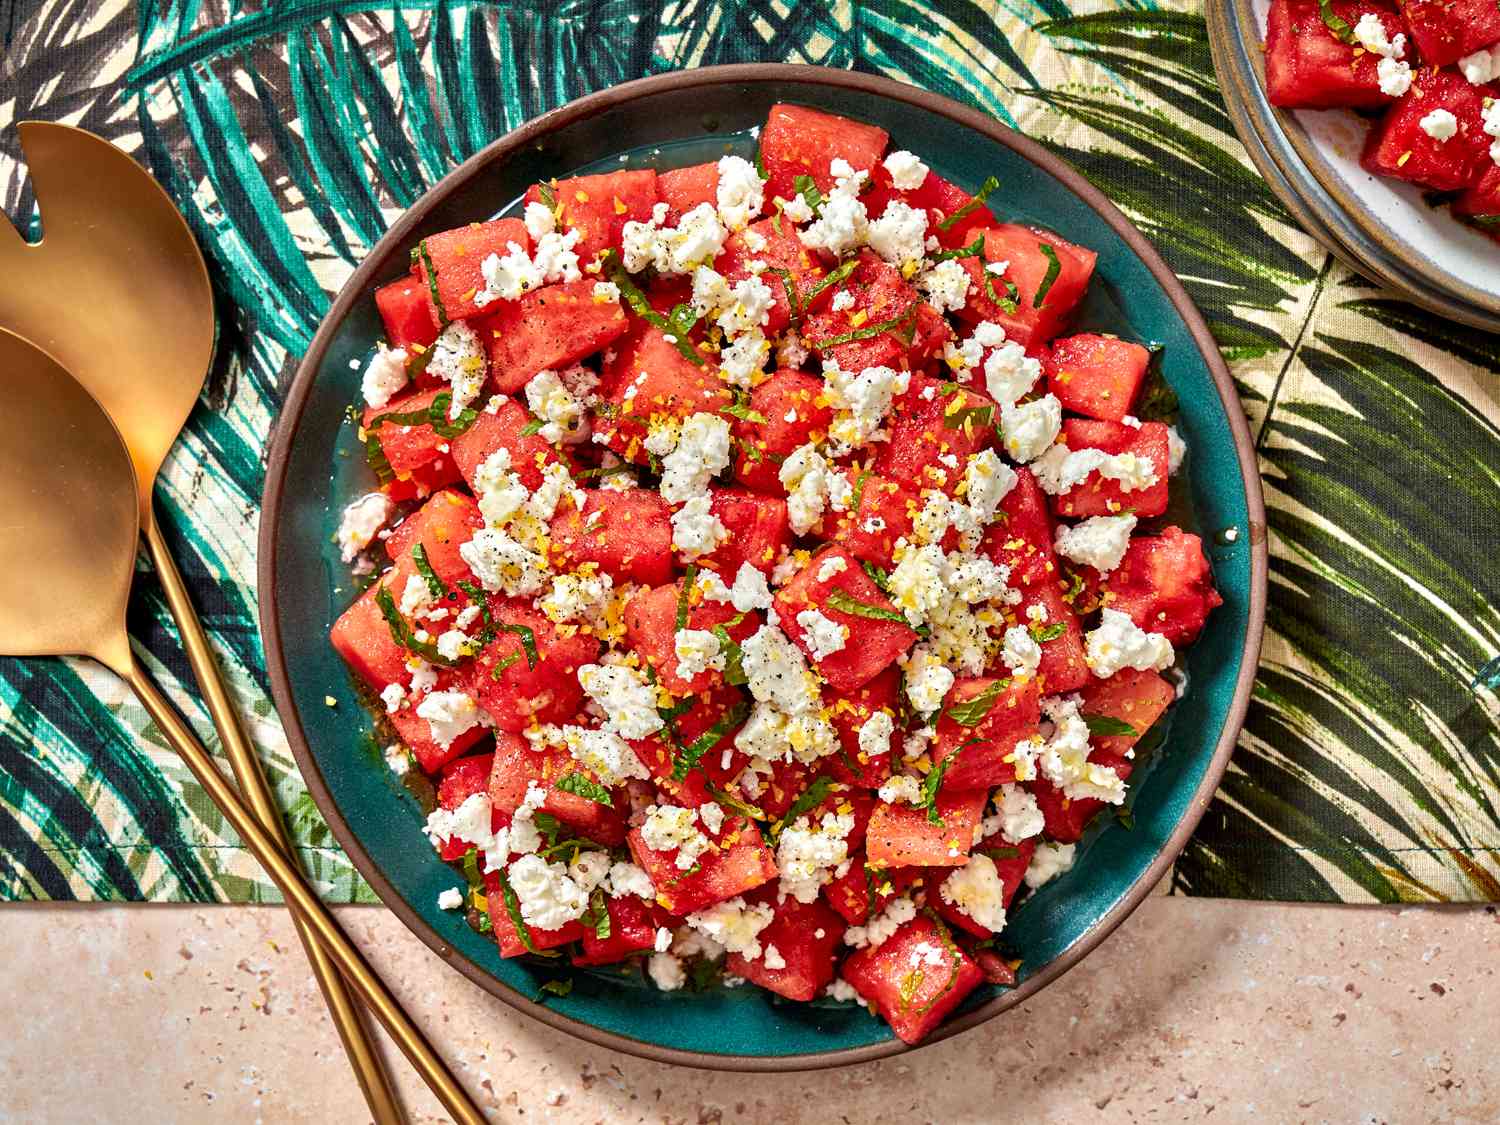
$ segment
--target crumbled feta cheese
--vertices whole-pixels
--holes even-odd
[[[1137,517],[1128,514],[1116,516],[1098,516],[1087,518],[1072,526],[1059,526],[1055,538],[1055,548],[1058,554],[1074,562],[1093,567],[1102,574],[1107,574],[1118,567],[1128,547],[1131,535],[1137,524]]]
[[[689,926],[710,938],[731,953],[738,953],[751,960],[759,959],[763,951],[757,935],[772,922],[774,916],[772,907],[765,903],[748,904],[743,897],[737,896],[689,915],[685,918]]]
[[[818,525],[824,510],[834,469],[813,444],[807,443],[795,449],[781,466],[778,474],[780,482],[788,489],[788,513],[792,530],[798,535],[805,535]]]
[[[1181,436],[1175,425],[1168,425],[1169,458],[1169,476],[1177,474],[1187,453],[1187,444]]]
[[[1041,773],[1069,799],[1095,798],[1113,804],[1122,804],[1125,794],[1124,782],[1113,768],[1089,762],[1090,747],[1088,725],[1079,712],[1078,697],[1054,697],[1043,704],[1043,713],[1053,725],[1053,734],[1040,749],[1035,761]],[[1022,776],[1019,761],[1022,750],[1017,746],[1017,777]]]
[[[467,798],[454,809],[436,808],[429,814],[423,830],[435,848],[441,849],[447,842],[454,841],[484,850],[493,845],[494,835],[492,828],[492,803],[486,793],[474,793]]]
[[[985,384],[989,395],[1004,407],[1015,402],[1032,390],[1041,374],[1040,361],[1026,354],[1024,349],[1016,342],[1007,340],[996,345],[984,359]]]
[[[904,802],[914,806],[921,805],[924,800],[921,783],[917,777],[906,775],[893,775],[878,789],[878,796],[880,800],[892,805]]]
[[[720,372],[730,385],[743,389],[750,389],[763,372],[766,362],[770,355],[770,343],[759,329],[752,329],[739,335],[720,352]]]
[[[406,372],[407,352],[400,348],[388,348],[382,345],[365,366],[362,376],[361,385],[362,394],[368,406],[375,409],[383,409],[388,405],[392,397],[405,388],[409,380]]]
[[[604,851],[583,850],[578,852],[567,864],[568,876],[586,893],[591,892],[608,878],[611,867],[609,854]]]
[[[868,224],[868,240],[870,247],[886,261],[899,269],[919,262],[924,258],[927,221],[926,209],[914,208],[900,200],[891,200],[879,218]]]
[[[1406,94],[1410,88],[1413,80],[1410,64],[1387,57],[1380,60],[1377,69],[1377,74],[1380,91],[1389,97],[1398,98]]]
[[[537,855],[524,855],[510,864],[506,876],[518,902],[522,919],[528,926],[543,930],[556,930],[581,917],[588,905],[588,895],[569,875],[566,867],[560,862],[549,862]]]
[[[1110,454],[1092,447],[1072,451],[1064,443],[1056,443],[1029,466],[1042,489],[1050,495],[1060,495],[1083,483],[1091,473],[1097,472],[1104,478],[1117,481],[1122,491],[1129,492],[1149,488],[1157,482],[1156,468],[1150,459],[1132,453]]]
[[[491,253],[481,263],[480,271],[486,285],[475,293],[472,301],[477,308],[484,308],[496,300],[514,301],[527,292],[543,285],[543,274],[520,244],[513,241],[507,243],[505,255]]]
[[[956,311],[966,304],[971,287],[970,276],[957,259],[946,259],[917,275],[917,286],[927,297],[931,305],[940,312]]]
[[[672,516],[673,546],[686,557],[692,558],[711,553],[730,536],[728,530],[711,508],[712,499],[707,493],[690,497]]]
[[[394,505],[384,492],[374,492],[365,495],[346,506],[343,510],[336,536],[342,561],[347,564],[353,562],[374,540],[378,532],[383,528],[394,512]]]
[[[838,574],[848,570],[848,562],[846,556],[835,553],[827,556],[820,565],[817,574],[817,581],[827,583]]]
[[[537,372],[526,385],[525,392],[529,408],[544,424],[537,432],[545,441],[575,444],[589,438],[590,428],[587,422],[587,411],[592,399],[591,393],[598,383],[597,377],[586,368],[576,365],[564,373],[547,369]]]
[[[1027,886],[1033,889],[1038,888],[1072,868],[1074,860],[1076,845],[1045,842],[1037,847],[1023,878]]]
[[[1008,628],[1004,634],[1001,659],[1013,676],[1018,678],[1035,675],[1039,667],[1041,652],[1039,644],[1031,635],[1027,626],[1018,625]]]
[[[533,201],[526,204],[523,213],[523,221],[533,242],[537,242],[546,235],[555,231],[555,217],[550,208],[540,201]]]
[[[1442,143],[1456,135],[1458,128],[1457,118],[1450,110],[1437,108],[1424,115],[1418,123],[1425,134],[1438,143]]]
[[[700,629],[680,629],[674,635],[674,651],[677,662],[677,674],[686,679],[691,679],[711,669],[721,671],[725,668],[726,660],[718,638],[712,631]]]
[[[400,683],[391,683],[381,690],[380,697],[388,714],[393,714],[398,711],[405,701],[406,692]]]
[[[596,629],[603,628],[613,599],[613,581],[610,575],[600,572],[588,574],[561,574],[554,577],[549,592],[538,601],[537,606],[549,619],[557,623],[575,621],[587,623]]]
[[[445,911],[457,910],[464,906],[465,898],[464,894],[459,888],[448,888],[439,893],[437,902],[438,908]]]
[[[618,303],[621,298],[621,292],[618,285],[613,282],[601,281],[595,283],[592,290],[592,297],[595,303],[603,304],[610,303]]]
[[[754,761],[768,762],[793,760],[807,764],[837,752],[840,745],[836,731],[820,711],[810,708],[793,713],[786,712],[769,703],[756,702],[745,724],[736,736],[734,746]]]
[[[763,961],[766,969],[777,970],[786,968],[786,961],[774,944],[767,944],[765,947]]]
[[[1481,113],[1482,129],[1485,134],[1494,139],[1489,151],[1492,162],[1500,166],[1500,98],[1485,98]],[[1500,48],[1496,48],[1497,57],[1500,57]]]
[[[609,894],[613,897],[621,897],[630,895],[649,900],[654,899],[656,891],[649,877],[643,869],[630,861],[616,861],[610,867],[605,884]]]
[[[721,223],[713,205],[704,202],[682,216],[675,231],[670,238],[670,268],[667,272],[688,273],[698,264],[713,260],[722,250],[728,232]]]
[[[416,715],[428,721],[433,741],[446,750],[457,738],[484,721],[484,714],[473,698],[460,690],[431,691],[416,708]]]
[[[880,427],[891,406],[894,397],[905,392],[910,382],[910,371],[897,371],[885,366],[868,367],[856,374],[844,371],[835,366],[825,366],[825,396],[836,413],[829,427],[829,438],[833,445],[832,454],[839,456],[885,436]],[[784,464],[782,472],[785,477],[786,468]]]
[[[1139,628],[1128,614],[1105,606],[1101,613],[1101,624],[1086,635],[1086,661],[1096,677],[1104,679],[1127,667],[1139,670],[1161,670],[1173,664],[1174,654],[1170,641],[1160,633],[1148,633]]]
[[[888,154],[883,163],[886,170],[890,175],[892,186],[899,191],[912,191],[920,189],[928,174],[928,166],[918,157],[908,150],[899,150]]]
[[[742,563],[735,577],[730,592],[731,603],[738,613],[747,613],[756,609],[768,610],[772,605],[772,597],[764,572],[749,563]]]
[[[456,662],[474,653],[468,636],[463,631],[456,629],[449,629],[440,634],[435,645],[439,655],[449,662]]]
[[[1022,463],[1034,461],[1052,446],[1061,430],[1061,404],[1054,395],[1048,394],[1041,398],[1020,404],[1007,404],[1002,407],[1001,424],[1005,449],[1012,459]]]
[[[892,936],[903,925],[916,917],[917,910],[915,905],[910,899],[902,897],[892,900],[881,914],[863,926],[854,926],[846,929],[843,940],[845,944],[855,948],[877,948]]]
[[[866,205],[857,197],[868,172],[849,169],[848,175],[836,175],[834,187],[824,196],[820,212],[815,220],[799,233],[799,237],[806,247],[826,250],[835,257],[841,257],[867,242],[870,233]],[[799,216],[807,205],[797,208],[800,197],[784,207],[784,213],[795,222],[806,221],[794,216],[794,208]],[[846,168],[847,162],[836,162]],[[811,217],[811,210],[806,210],[807,217]]]
[[[680,870],[687,870],[710,846],[710,840],[696,827],[697,813],[694,808],[669,805],[649,806],[641,828],[642,842],[654,851],[678,850],[676,865]]]
[[[596,776],[600,783],[608,787],[617,786],[628,778],[648,779],[651,775],[629,744],[614,731],[566,725],[561,728],[562,740],[574,759]]]
[[[1354,28],[1354,34],[1359,43],[1368,51],[1386,58],[1400,59],[1404,57],[1406,38],[1405,34],[1398,34],[1393,41],[1388,38],[1385,25],[1379,14],[1374,12],[1366,12],[1361,15]]]
[[[906,676],[906,688],[908,699],[914,709],[923,716],[931,715],[939,709],[955,681],[954,673],[946,667],[931,646],[927,644],[919,644],[914,647],[902,663]]]
[[[455,418],[478,397],[487,374],[487,362],[483,346],[475,332],[464,321],[454,321],[443,330],[432,346],[426,371],[429,376],[448,382],[451,388],[450,418]]]
[[[578,256],[574,249],[581,236],[581,231],[574,229],[561,233],[553,232],[544,235],[538,242],[533,254],[534,265],[544,283],[564,283],[581,279]]]
[[[1004,463],[994,451],[986,449],[976,453],[969,458],[965,468],[965,498],[977,530],[991,523],[1002,502],[1015,486],[1019,478],[1014,470]]]
[[[796,621],[804,630],[803,640],[813,660],[821,662],[844,649],[848,638],[847,627],[834,621],[815,608],[800,611],[796,616]]]
[[[828,812],[816,823],[805,815],[782,831],[777,847],[776,862],[780,877],[779,889],[782,895],[788,895],[807,905],[816,899],[822,886],[835,877],[835,870],[848,860],[847,837],[853,829],[855,821],[853,814]]]
[[[419,657],[413,657],[408,660],[408,665],[411,669],[411,691],[414,696],[430,691],[437,685],[437,672],[435,668]]]
[[[892,715],[884,710],[874,712],[862,723],[857,736],[861,760],[865,761],[890,751],[892,738],[895,732],[895,724]]]
[[[895,554],[896,562],[888,577],[888,594],[895,606],[902,611],[912,626],[922,625],[932,612],[951,596],[943,579],[946,560],[940,545],[936,543],[914,546],[903,539],[898,541]]]
[[[1457,65],[1468,82],[1475,85],[1484,85],[1500,78],[1500,46],[1486,50],[1481,49],[1460,59]]]
[[[578,682],[589,696],[605,713],[605,728],[623,738],[633,740],[645,738],[662,728],[663,720],[656,710],[656,690],[636,671],[624,665],[585,664],[579,668],[577,674]]]
[[[647,964],[649,976],[658,989],[665,991],[673,991],[682,989],[686,982],[686,976],[681,960],[669,952],[658,951],[651,954]]]
[[[947,877],[939,887],[943,901],[963,911],[976,923],[995,934],[1002,931],[1006,922],[1005,898],[1006,886],[991,857],[980,854],[970,855],[966,863]]]
[[[799,714],[818,709],[821,703],[817,678],[808,667],[800,650],[774,625],[767,624],[762,626],[741,644],[741,662],[751,694],[757,701],[769,704],[788,714]]]
[[[533,597],[543,588],[548,572],[546,558],[518,542],[503,530],[487,527],[477,530],[470,540],[460,545],[459,554],[488,592],[504,592],[512,596]]]
[[[739,156],[727,155],[720,158],[717,165],[718,179],[716,190],[716,202],[719,216],[725,227],[738,231],[760,214],[764,203],[764,184],[753,164]]]
[[[682,423],[675,446],[663,459],[660,492],[663,498],[673,504],[681,504],[704,493],[712,479],[729,465],[731,457],[731,430],[728,421],[718,414],[695,413]]]
[[[854,291],[847,289],[840,289],[834,295],[830,303],[831,310],[835,312],[847,311],[853,308],[856,302]]]
[[[1015,784],[1002,784],[993,800],[1000,819],[999,830],[1006,840],[1018,844],[1042,833],[1045,826],[1045,818],[1035,797],[1031,792]]]

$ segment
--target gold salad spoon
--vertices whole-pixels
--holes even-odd
[[[124,436],[134,467],[141,529],[190,664],[240,788],[261,826],[289,850],[279,811],[180,574],[154,516],[151,498],[156,475],[202,390],[215,342],[213,301],[203,256],[180,214],[158,184],[126,154],[90,132],[63,125],[27,121],[18,128],[42,215],[43,238],[29,245],[8,223],[0,222],[0,267],[26,283],[0,288],[0,325],[19,332],[54,355],[100,401]],[[381,1125],[406,1121],[377,1049],[345,985],[299,921],[299,934],[373,1117]]]

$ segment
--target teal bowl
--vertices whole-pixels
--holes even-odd
[[[787,1004],[756,988],[663,994],[634,976],[576,970],[570,995],[537,1001],[539,982],[552,974],[500,956],[494,944],[435,903],[457,880],[424,839],[422,810],[366,747],[370,726],[349,676],[327,640],[327,628],[354,594],[332,539],[342,506],[372,485],[344,410],[358,395],[358,368],[382,330],[371,295],[376,285],[406,272],[409,250],[427,234],[506,211],[534,180],[585,170],[647,164],[667,168],[753,147],[753,133],[775,101],[796,102],[876,123],[946,177],[972,190],[991,174],[1003,185],[990,202],[1011,217],[1050,228],[1099,252],[1097,273],[1079,325],[1162,345],[1163,373],[1181,402],[1179,425],[1193,450],[1185,468],[1192,510],[1204,530],[1239,529],[1235,537],[1205,535],[1224,603],[1186,657],[1187,689],[1150,764],[1133,778],[1133,826],[1105,817],[1086,838],[1076,867],[1017,906],[1004,943],[1022,961],[1015,988],[981,987],[928,1042],[950,1037],[1026,1000],[1092,950],[1162,879],[1210,801],[1244,719],[1262,636],[1267,562],[1263,503],[1251,439],[1228,372],[1200,315],[1157,253],[1120,212],[1078,174],[1034,143],[953,101],[879,77],[791,65],[743,65],[671,73],[605,90],[548,113],[494,143],[433,187],[387,233],[339,294],[293,380],[271,446],[258,555],[262,629],[275,701],[306,784],[343,847],[382,900],[443,958],[484,989],[548,1024],[589,1041],[662,1061],[724,1069],[775,1071],[846,1065],[909,1050],[863,1008],[834,1002]]]

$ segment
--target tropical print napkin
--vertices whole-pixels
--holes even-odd
[[[208,254],[220,299],[220,353],[204,395],[157,488],[158,508],[314,875],[332,900],[370,898],[304,793],[271,706],[256,628],[254,553],[266,441],[287,379],[335,291],[391,220],[455,164],[526,119],[591,90],[675,68],[745,61],[792,61],[877,71],[978,106],[1064,155],[1136,220],[1186,282],[1231,364],[1259,451],[1270,513],[1271,595],[1264,660],[1245,732],[1221,791],[1175,871],[1173,890],[1193,894],[1356,902],[1500,899],[1500,668],[1486,668],[1500,644],[1500,337],[1438,321],[1352,275],[1293,224],[1250,165],[1221,106],[1199,6],[1111,0],[846,0],[830,5],[779,0],[555,0],[524,2],[296,0],[0,0],[0,200],[12,221],[35,234],[38,222],[13,124],[30,117],[75,123],[106,136],[150,168],[176,199]],[[262,901],[276,895],[128,694],[109,674],[85,662],[0,660],[0,898]],[[208,741],[213,732],[178,656],[164,602],[149,570],[142,569],[129,623],[142,657]]]

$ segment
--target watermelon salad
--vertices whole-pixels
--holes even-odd
[[[1170,668],[1219,602],[1200,539],[1163,519],[1184,445],[1167,422],[1143,419],[1153,359],[1147,346],[1068,325],[1090,281],[1096,254],[1053,233],[996,218],[991,180],[971,196],[869,124],[779,104],[759,133],[759,154],[666,171],[624,170],[533,185],[522,214],[430,235],[415,248],[410,273],[376,290],[386,337],[364,370],[361,438],[381,487],[348,506],[338,540],[367,585],[330,634],[392,735],[391,768],[435,782],[426,835],[457,877],[439,901],[494,937],[501,957],[547,955],[553,964],[641,969],[663,991],[750,982],[795,1001],[827,997],[864,1003],[909,1043],[923,1039],[980,981],[1015,982],[1001,936],[1013,897],[1068,869],[1088,821],[1124,803],[1139,741],[1175,700]]]
[[[1491,0],[1271,0],[1265,36],[1267,100],[1284,108],[1349,108],[1375,116],[1361,160],[1370,173],[1403,180],[1450,196],[1452,215],[1493,239],[1500,240],[1500,26],[1500,6]]]

